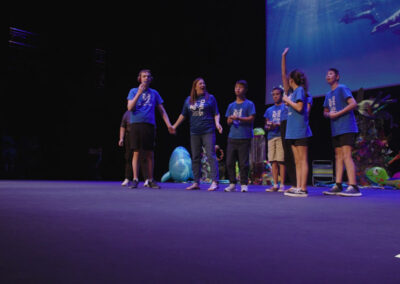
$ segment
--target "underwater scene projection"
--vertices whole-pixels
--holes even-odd
[[[345,84],[353,91],[363,88],[367,89],[400,84],[400,0],[394,0],[296,0],[266,0],[266,104],[273,103],[270,93],[273,87],[281,85],[281,56],[285,46],[290,48],[287,58],[287,66],[288,72],[295,68],[300,68],[305,72],[309,80],[309,90],[311,95],[316,96],[325,95],[329,88],[325,81],[325,76],[327,69],[333,67],[339,69],[341,76],[341,83]]]

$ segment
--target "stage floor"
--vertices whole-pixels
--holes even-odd
[[[400,258],[394,257],[400,254],[400,190],[362,189],[363,197],[355,198],[322,195],[323,188],[310,187],[308,198],[289,198],[280,193],[266,193],[264,186],[250,186],[248,193],[227,193],[222,190],[226,185],[222,185],[218,192],[206,192],[207,184],[200,191],[185,191],[187,184],[171,183],[160,183],[163,189],[123,189],[118,182],[92,181],[0,181],[0,283],[7,283],[364,283],[400,283]]]

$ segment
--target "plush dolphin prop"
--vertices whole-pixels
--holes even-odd
[[[186,181],[189,179],[193,179],[192,168],[192,163],[190,155],[186,148],[180,146],[175,148],[171,155],[169,162],[169,171],[162,176],[161,181],[162,183],[172,178],[174,181],[181,182]]]

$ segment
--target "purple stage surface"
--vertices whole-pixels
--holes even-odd
[[[122,188],[119,182],[83,181],[10,181],[2,180],[0,186],[0,283],[283,283],[400,283],[400,241],[400,190],[363,189],[361,199],[322,195],[323,188],[309,187],[309,198],[289,198],[280,193],[267,193],[263,186],[250,186],[247,193],[223,193],[223,184],[217,192],[207,192],[205,183],[199,191],[188,191],[184,189],[188,184],[170,183],[161,183],[162,189],[145,189],[142,182],[137,190]]]

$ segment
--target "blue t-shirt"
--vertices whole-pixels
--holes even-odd
[[[283,109],[281,113],[281,121],[287,120],[288,116],[288,107],[283,103],[282,102],[283,107],[282,107]]]
[[[205,95],[202,95],[197,98],[193,105],[190,105],[190,96],[185,101],[181,114],[187,118],[188,116],[190,120],[190,129],[191,135],[199,135],[209,133],[215,131],[215,122],[214,117],[219,114],[216,100],[214,96],[208,93],[208,100]]]
[[[268,108],[267,109],[264,114],[264,117],[275,124],[280,124],[283,120],[282,118],[286,116],[287,119],[287,110],[288,110],[287,106],[283,103],[279,104],[281,105],[274,105]],[[275,129],[269,130],[268,131],[267,138],[268,140],[272,139],[276,137],[281,137],[280,131],[280,127],[276,127]]]
[[[145,92],[141,94],[135,106],[131,112],[131,116],[130,121],[132,123],[149,123],[155,125],[155,107],[158,105],[164,103],[158,92],[154,89],[148,88]],[[134,88],[130,90],[127,99],[129,100],[133,99],[137,92],[139,88]]]
[[[329,109],[329,111],[339,111],[343,109],[348,105],[347,101],[349,98],[353,98],[351,91],[344,85],[339,84],[336,89],[327,93],[324,102],[323,107]],[[358,129],[354,113],[355,112],[351,111],[335,119],[331,119],[331,130],[332,136],[335,136],[347,133],[357,133]]]
[[[242,121],[234,120],[230,127],[230,131],[228,137],[232,139],[247,139],[253,137],[253,122],[246,122],[248,123]],[[225,116],[228,117],[232,115],[235,115],[239,117],[248,117],[256,114],[254,103],[251,101],[246,99],[245,101],[239,104],[235,101],[228,106]]]
[[[313,104],[313,98],[310,94],[307,98],[307,104],[310,104],[311,108]]]
[[[285,139],[300,139],[309,137],[313,136],[309,124],[309,116],[307,110],[307,103],[308,101],[303,87],[299,86],[289,97],[291,101],[296,103],[300,101],[304,102],[303,103],[303,108],[299,113],[290,106],[288,106],[288,116],[286,132]]]

